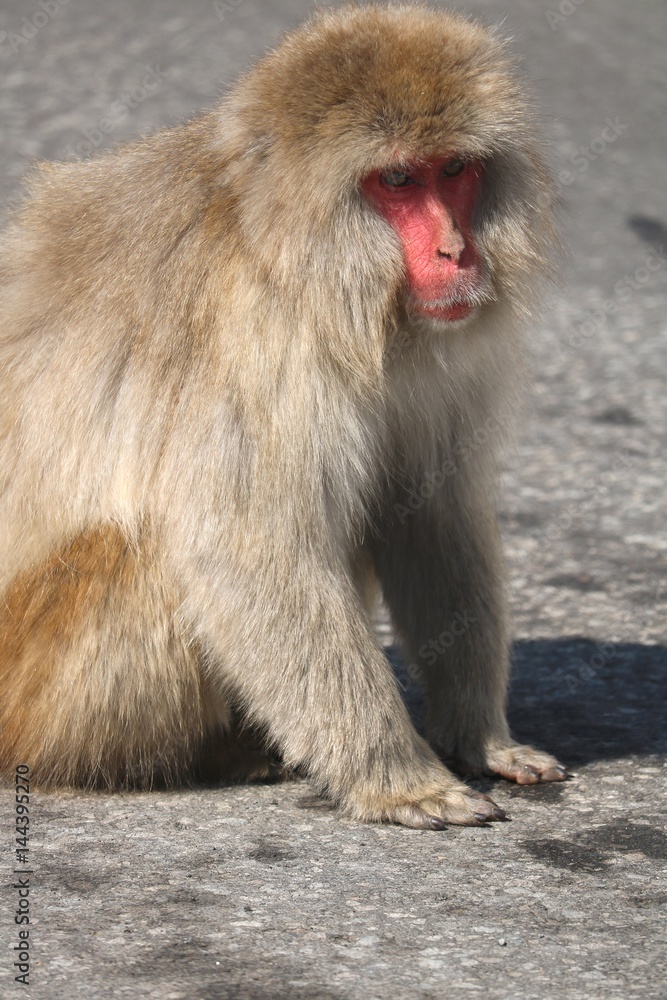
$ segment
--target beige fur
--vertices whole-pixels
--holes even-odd
[[[140,783],[184,777],[208,754],[222,775],[237,767],[248,726],[353,816],[417,826],[484,822],[503,813],[455,778],[413,728],[371,628],[362,595],[369,566],[374,568],[407,652],[422,669],[428,699],[430,744],[467,770],[490,769],[522,782],[563,778],[554,758],[512,743],[505,718],[508,639],[501,556],[493,510],[494,458],[521,381],[520,329],[551,252],[550,187],[504,46],[491,32],[467,20],[416,5],[353,8],[318,15],[254,67],[214,112],[85,163],[43,165],[34,172],[26,205],[3,239],[0,267],[0,762],[4,772],[25,761],[40,783]],[[387,164],[451,150],[483,159],[487,181],[475,224],[477,244],[492,277],[493,297],[476,322],[443,329],[405,314],[401,252],[395,234],[358,193],[362,177]],[[458,611],[476,620],[436,662],[419,650],[446,629]],[[412,511],[429,475],[453,458],[457,469]],[[276,770],[244,745],[247,774],[269,775]]]

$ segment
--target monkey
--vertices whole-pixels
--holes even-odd
[[[219,781],[303,774],[349,818],[436,830],[452,824],[481,825],[505,818],[505,810],[459,777],[488,772],[522,784],[565,780],[568,771],[552,755],[514,742],[506,718],[509,630],[504,563],[495,515],[498,454],[522,393],[527,320],[533,315],[557,245],[552,186],[527,99],[501,37],[472,20],[415,3],[321,10],[259,60],[210,112],[82,162],[40,164],[29,175],[26,200],[2,238],[0,260],[0,771],[26,762],[37,785],[111,788],[190,780],[203,767]],[[381,593],[405,653],[419,669],[427,705],[424,737],[416,731],[370,623],[373,586]]]

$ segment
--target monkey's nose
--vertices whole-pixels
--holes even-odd
[[[458,230],[454,229],[442,236],[438,243],[437,250],[437,257],[448,260],[458,265],[465,248],[465,241],[462,234]]]

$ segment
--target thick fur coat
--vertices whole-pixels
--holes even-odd
[[[526,105],[502,42],[484,27],[455,16],[413,4],[350,8],[318,15],[247,72],[215,111],[82,163],[40,165],[32,174],[24,206],[3,237],[0,262],[0,761],[4,773],[25,762],[41,784],[141,784],[184,778],[206,759],[218,774],[272,774],[262,746],[303,771],[354,816],[422,825],[492,819],[494,809],[451,776],[412,727],[371,628],[364,596],[369,575],[377,576],[408,654],[424,670],[430,744],[465,768],[554,777],[554,759],[512,743],[505,720],[507,630],[501,557],[493,513],[494,456],[520,388],[523,351],[520,334],[553,245],[549,181],[538,154]],[[476,243],[491,277],[492,298],[474,322],[444,330],[406,313],[402,257],[396,236],[359,193],[368,172],[446,150],[483,161],[486,181],[474,221]],[[432,666],[423,646],[446,630],[457,611],[475,622]]]

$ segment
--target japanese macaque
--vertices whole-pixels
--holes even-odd
[[[521,332],[554,244],[550,185],[503,42],[478,24],[419,5],[352,7],[320,13],[261,60],[211,113],[83,163],[41,165],[32,175],[25,204],[3,238],[0,271],[0,765],[5,774],[24,762],[40,785],[129,786],[187,779],[202,768],[222,780],[299,770],[350,817],[437,829],[504,818],[503,810],[448,771],[495,773],[523,784],[564,779],[566,771],[551,755],[513,742],[506,720],[508,625],[501,551],[494,513],[494,460],[521,384]],[[406,654],[420,668],[427,706],[426,740],[412,726],[393,674],[373,632],[367,596],[377,580]]]

